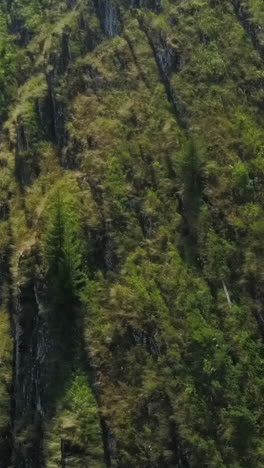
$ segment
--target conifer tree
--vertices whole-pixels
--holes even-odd
[[[76,193],[70,190],[67,184],[59,184],[51,193],[46,212],[47,222],[47,230],[44,249],[47,265],[49,278],[53,286],[56,299],[60,304],[67,308],[75,302],[78,298],[80,287],[84,280],[84,274],[82,270],[83,238],[81,227],[80,213],[81,205]]]

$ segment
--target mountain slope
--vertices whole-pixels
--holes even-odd
[[[264,8],[259,0],[134,0],[12,0],[1,0],[0,77],[1,90],[0,107],[1,134],[0,147],[0,272],[1,302],[0,319],[0,468],[72,467],[165,468],[264,467],[264,378],[263,251],[264,135],[263,131],[264,47]]]

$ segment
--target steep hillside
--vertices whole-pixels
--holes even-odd
[[[264,240],[264,5],[261,0],[0,0],[0,435],[0,468],[264,468]]]

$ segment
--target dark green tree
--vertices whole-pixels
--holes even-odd
[[[84,248],[84,240],[81,225],[81,203],[78,197],[78,188],[74,183],[72,188],[63,182],[59,184],[53,189],[47,204],[46,213],[46,233],[44,245],[44,254],[47,264],[48,277],[52,285],[54,300],[67,309],[70,307],[78,300],[80,288],[84,281],[83,263],[82,260]]]

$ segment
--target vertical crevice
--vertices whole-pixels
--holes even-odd
[[[139,14],[138,18],[139,26],[146,36],[149,44],[152,50],[153,54],[159,73],[160,79],[164,86],[166,93],[168,101],[171,105],[179,126],[184,130],[187,130],[188,126],[187,118],[187,114],[175,90],[171,84],[169,77],[164,68],[162,58],[158,53],[153,39],[143,18]]]
[[[250,39],[254,47],[260,55],[263,60],[264,58],[264,45],[262,45],[258,36],[259,31],[263,28],[251,21],[250,15],[246,7],[242,4],[241,0],[230,0],[234,8],[235,13],[241,25],[246,33]]]

